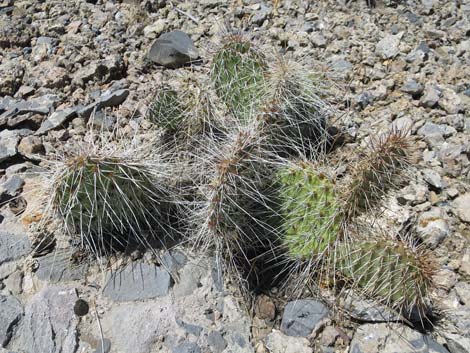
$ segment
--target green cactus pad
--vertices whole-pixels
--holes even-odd
[[[158,126],[158,127],[167,131],[174,131],[178,129],[184,117],[184,108],[176,91],[170,90],[160,90],[157,94],[149,109],[148,116],[149,120]]]
[[[329,178],[315,170],[313,165],[306,163],[301,163],[280,173],[280,196],[283,219],[283,241],[292,257],[299,258],[310,258],[323,252],[336,241],[340,227],[339,217],[340,211],[333,183]]]
[[[253,109],[256,109],[259,101],[263,93],[263,77],[265,69],[265,64],[263,58],[257,51],[253,50],[251,43],[237,38],[230,41],[215,54],[212,67],[212,78],[217,95],[221,98],[236,117],[243,123],[247,122]]]
[[[434,269],[429,258],[424,254],[414,250],[401,241],[382,240],[378,241],[356,242],[352,244],[343,244],[337,255],[338,262],[337,267],[346,280],[350,282],[354,288],[362,292],[368,297],[375,299],[393,308],[402,309],[415,307],[422,308],[431,286],[431,274]]]
[[[127,233],[134,233],[144,229],[148,229],[152,223],[156,206],[155,193],[149,176],[144,169],[128,164],[124,164],[119,159],[107,158],[77,157],[69,161],[57,189],[54,202],[60,213],[64,218],[69,229],[82,236],[87,237],[87,242],[93,242],[88,236],[96,237],[94,241],[98,242],[106,235],[112,235],[117,238]]]

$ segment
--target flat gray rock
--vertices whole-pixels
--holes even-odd
[[[20,137],[16,130],[4,130],[0,132],[0,163],[16,155],[17,153],[17,147],[20,140]]]
[[[127,97],[129,94],[129,90],[125,89],[121,89],[113,92],[108,92],[102,95],[98,104],[98,109],[105,107],[113,107],[119,105],[124,102]]]
[[[13,350],[28,352],[69,353],[75,353],[78,341],[78,332],[77,327],[78,321],[75,316],[73,310],[74,305],[77,298],[75,289],[68,287],[46,287],[32,297],[25,307],[25,314],[19,325],[18,330],[16,331],[9,348]]]
[[[350,346],[349,353],[440,353],[448,353],[450,352],[431,338],[400,324],[388,323],[383,323],[379,324],[368,324],[360,326],[356,331]]]
[[[328,309],[320,302],[313,300],[296,300],[288,303],[285,308],[284,311],[281,324],[281,331],[287,335],[305,337],[309,336],[317,325],[328,315]]]
[[[10,232],[4,231],[0,231],[0,265],[6,262],[13,261],[21,257],[26,255],[30,252],[31,248],[31,243],[29,237],[25,234],[18,234]]]
[[[14,326],[20,319],[23,313],[23,308],[19,300],[12,296],[8,296],[0,295],[0,347],[4,346],[8,343],[10,339],[12,334],[12,330]]]
[[[360,321],[371,322],[387,322],[400,320],[400,316],[389,309],[385,306],[379,305],[378,304],[368,300],[358,298],[353,292],[349,292],[346,297],[342,305],[347,311],[349,315],[355,319]]]
[[[103,290],[103,294],[115,301],[121,302],[147,299],[159,297],[167,295],[170,287],[170,274],[162,268],[144,263],[131,263],[123,269],[107,273],[106,284]]]
[[[54,283],[84,279],[87,269],[87,264],[72,264],[70,261],[70,252],[63,250],[61,251],[55,251],[42,257],[38,258],[38,263],[39,267],[35,273],[40,280],[47,281]]]
[[[190,37],[185,33],[178,30],[173,31],[162,34],[152,45],[147,55],[149,60],[156,63],[167,67],[174,68],[182,66],[187,63],[198,58],[199,54]]]
[[[51,114],[47,119],[43,121],[40,128],[36,131],[35,135],[40,135],[57,128],[61,126],[68,121],[76,116],[77,116],[77,107],[65,108],[67,109],[57,111]]]

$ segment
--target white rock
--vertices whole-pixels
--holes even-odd
[[[300,337],[294,337],[285,335],[279,331],[275,330],[265,338],[266,347],[270,353],[313,353],[313,349],[309,346],[309,342],[306,338]]]

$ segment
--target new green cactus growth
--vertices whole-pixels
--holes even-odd
[[[218,50],[213,59],[211,74],[215,90],[218,95],[226,104],[229,109],[240,121],[243,124],[247,123],[252,115],[258,108],[259,101],[263,93],[263,78],[266,65],[263,57],[258,51],[254,49],[252,43],[238,36],[230,36],[226,41],[222,48]]]
[[[147,115],[150,121],[160,128],[174,133],[180,126],[184,118],[185,108],[180,100],[182,98],[178,96],[176,91],[169,89],[163,89],[158,92],[154,98],[154,102],[150,106]]]
[[[433,286],[432,276],[435,270],[435,266],[428,253],[401,240],[382,239],[380,240],[359,241],[348,244],[343,244],[337,255],[337,268],[353,288],[369,297],[400,311],[404,315],[410,314],[412,309],[416,309],[422,314],[429,298],[430,290]]]
[[[290,255],[295,258],[309,259],[326,251],[337,239],[340,228],[341,211],[334,184],[326,175],[316,170],[313,164],[306,162],[301,162],[281,171],[279,183],[281,206],[281,211],[283,218],[282,230],[283,234],[283,241]]]

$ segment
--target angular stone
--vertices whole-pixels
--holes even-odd
[[[127,301],[149,299],[167,295],[170,287],[170,274],[162,268],[144,263],[133,263],[126,266],[125,268],[108,273],[106,279],[106,284],[103,290],[103,294],[115,301]]]
[[[38,258],[38,263],[39,267],[35,273],[40,280],[55,283],[69,281],[80,280],[84,278],[88,267],[86,263],[78,264],[72,264],[70,258],[70,252],[65,250],[57,250],[53,252]]]
[[[434,86],[432,85],[426,85],[424,91],[423,95],[420,100],[420,104],[425,107],[429,108],[433,108],[436,105],[439,100],[441,92]]]
[[[8,296],[0,295],[0,347],[5,347],[9,341],[12,335],[12,330],[14,326],[20,319],[23,313],[23,308],[19,300],[12,296]]]
[[[0,132],[0,163],[16,155],[17,153],[17,148],[20,138],[19,133],[15,130],[4,130]]]
[[[449,114],[456,114],[463,110],[462,103],[462,102],[459,96],[456,92],[451,89],[444,89],[442,93],[442,95],[437,104]]]
[[[422,171],[424,180],[433,187],[437,189],[442,189],[443,185],[442,183],[442,179],[440,175],[437,171],[430,169],[426,169]]]
[[[63,124],[77,116],[77,107],[65,108],[67,109],[57,111],[53,113],[42,123],[40,128],[36,131],[35,135],[41,135],[49,131],[57,128],[63,125]]]
[[[454,200],[452,204],[453,206],[453,212],[459,217],[461,221],[465,222],[470,223],[470,192],[468,192],[458,197]]]
[[[149,352],[157,351],[154,344],[162,337],[164,337],[170,333],[175,336],[178,333],[184,334],[184,331],[176,325],[174,318],[175,313],[177,309],[171,302],[170,298],[163,298],[157,301],[127,303],[113,306],[104,315],[101,320],[104,336],[111,340],[113,352]]]
[[[409,80],[399,89],[403,92],[413,95],[418,95],[422,93],[423,91],[423,86],[415,81],[416,80]]]
[[[218,331],[213,331],[208,334],[207,340],[212,352],[215,353],[222,353],[225,349],[227,347],[227,343],[220,332]]]
[[[199,54],[190,37],[186,33],[176,30],[161,35],[152,45],[147,55],[149,60],[161,65],[172,68],[179,67],[189,62],[198,58]]]
[[[31,249],[31,243],[28,236],[25,234],[17,234],[5,231],[0,231],[0,265],[6,262],[13,261],[28,254]]]
[[[20,177],[17,175],[13,175],[4,182],[5,183],[0,184],[0,203],[4,202],[18,195],[21,191],[24,184],[24,180]]]
[[[349,349],[349,353],[414,353],[418,352],[423,353],[449,353],[445,348],[436,342],[430,337],[421,334],[404,325],[393,323],[383,323],[379,324],[368,324],[360,326],[355,333]]]
[[[105,107],[113,107],[119,105],[124,102],[127,97],[129,94],[129,90],[125,89],[121,89],[113,92],[106,92],[101,96],[97,109],[99,109]]]
[[[281,324],[281,331],[290,336],[297,336],[308,337],[321,321],[328,316],[328,309],[320,302],[313,300],[296,300],[288,303],[285,308],[284,311]]]
[[[380,56],[384,59],[390,59],[396,56],[399,52],[399,46],[401,39],[403,35],[403,32],[396,35],[392,35],[388,34],[381,40],[377,43],[375,51]]]
[[[394,312],[386,307],[378,304],[372,301],[364,299],[358,297],[356,293],[350,292],[345,298],[342,305],[349,315],[355,319],[359,321],[370,322],[385,322],[396,321],[400,319],[399,315]]]
[[[300,337],[293,337],[285,335],[279,331],[275,330],[265,338],[265,343],[270,353],[313,353],[313,349],[309,346],[309,342],[306,338]]]
[[[418,219],[417,226],[417,231],[420,235],[424,243],[432,249],[436,248],[450,233],[450,228],[448,223],[445,217],[445,213],[442,209],[437,207],[433,207],[428,211],[421,214]]]
[[[25,315],[19,326],[9,347],[14,350],[30,352],[67,353],[75,353],[78,342],[78,333],[77,326],[78,322],[75,317],[73,310],[74,305],[77,298],[75,289],[66,287],[46,287],[30,299],[25,308]]]

